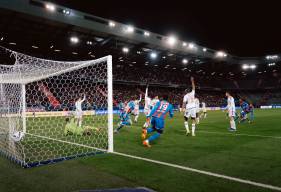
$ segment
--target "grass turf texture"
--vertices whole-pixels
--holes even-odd
[[[281,138],[253,137],[238,134],[243,134],[267,136],[281,137],[281,131],[280,122],[281,110],[256,110],[256,118],[253,124],[244,123],[239,125],[236,133],[227,132],[228,122],[225,116],[221,111],[209,112],[207,119],[203,119],[197,129],[196,137],[185,137],[182,114],[176,114],[174,119],[167,119],[164,134],[153,145],[149,150],[141,145],[140,138],[141,126],[145,120],[142,115],[138,123],[130,127],[124,127],[115,137],[115,151],[181,165],[217,173],[263,183],[280,186],[281,174]],[[160,191],[258,191],[270,191],[266,189],[208,176],[150,163],[119,156],[105,154],[92,157],[77,159],[31,169],[23,169],[13,164],[4,158],[0,157],[0,191],[77,191],[81,189],[85,189],[144,186]]]

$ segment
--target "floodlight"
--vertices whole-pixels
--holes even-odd
[[[45,3],[45,8],[50,11],[53,12],[57,9],[56,8],[55,5],[48,3],[46,5]]]
[[[203,52],[206,52],[208,50],[205,48],[203,48]]]
[[[74,44],[78,43],[79,42],[79,38],[75,36],[71,36],[73,37],[70,37],[70,42]]]
[[[111,27],[115,27],[117,25],[112,21],[111,21],[107,24]]]
[[[169,36],[171,37],[168,37],[167,42],[170,46],[172,46],[176,44],[177,40],[177,38],[173,36]]]
[[[188,62],[188,60],[187,59],[183,59],[182,62],[183,64],[187,64]]]
[[[146,31],[144,32],[144,36],[148,36],[146,37],[150,36],[150,33]]]
[[[133,33],[135,29],[134,27],[129,25],[129,26],[126,27],[125,30],[126,33]]]
[[[129,52],[129,48],[125,47],[124,46],[122,50],[124,53],[128,53]]]
[[[192,49],[196,47],[195,46],[193,43],[189,43],[188,46],[188,48]]]
[[[64,8],[62,12],[66,15],[70,15],[70,11],[65,9]]]
[[[150,52],[150,57],[153,59],[157,58],[157,53],[153,52],[151,54]]]

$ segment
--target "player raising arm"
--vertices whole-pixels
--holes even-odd
[[[145,96],[145,100],[144,113],[145,115],[149,115],[150,111],[150,107],[151,99],[152,98],[148,97],[148,85],[146,88]]]
[[[86,95],[84,94],[83,100],[80,96],[78,99],[75,103],[76,111],[77,126],[80,127],[82,126],[82,116],[83,118],[82,104],[85,100],[86,99]]]
[[[139,113],[139,105],[142,99],[142,95],[141,94],[139,100],[135,100],[134,103],[135,104],[134,113],[135,117],[134,121],[136,124],[139,116],[140,111]]]
[[[142,134],[143,145],[147,147],[151,147],[150,144],[150,142],[160,137],[160,136],[163,132],[164,126],[164,120],[168,111],[171,118],[173,117],[173,106],[166,100],[168,100],[168,96],[166,94],[164,97],[163,95],[163,100],[156,103],[156,104],[150,113],[147,117],[147,122],[151,122],[151,127],[146,129],[143,129]],[[147,139],[147,134],[150,133],[154,132],[155,131],[157,132],[155,133]]]
[[[189,93],[187,89],[186,91],[186,95],[184,96],[183,103],[183,110],[185,110],[184,118],[185,120],[184,124],[186,129],[186,135],[189,135],[190,132],[189,128],[188,121],[191,117],[192,123],[192,136],[195,136],[195,130],[196,116],[196,112],[195,95],[195,84],[194,79],[192,76],[190,79],[192,87],[191,93],[190,91]]]
[[[227,105],[226,110],[228,111],[228,115],[230,123],[230,126],[229,131],[236,131],[236,126],[234,118],[235,118],[236,111],[235,107],[235,103],[234,99],[230,94],[229,92],[226,92],[227,101]]]

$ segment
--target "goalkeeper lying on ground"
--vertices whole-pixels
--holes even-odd
[[[70,121],[67,117],[66,122],[66,123],[64,131],[64,135],[80,135],[78,136],[86,135],[90,135],[94,132],[92,131],[99,131],[100,129],[94,127],[86,126],[80,126],[82,127],[77,126],[77,123],[75,118],[71,118]]]

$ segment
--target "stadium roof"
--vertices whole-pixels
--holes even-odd
[[[230,64],[263,64],[281,61],[281,55],[270,55],[262,57],[250,57],[252,58],[238,57],[224,52],[220,50],[215,50],[197,45],[192,42],[186,42],[175,37],[169,37],[158,34],[138,28],[134,26],[130,26],[114,21],[109,20],[54,4],[37,0],[12,0],[8,1],[0,1],[0,7],[4,9],[13,11],[15,13],[6,13],[8,17],[19,17],[16,13],[24,13],[25,15],[18,18],[12,24],[3,18],[3,22],[11,28],[20,28],[32,33],[46,33],[51,36],[57,35],[62,36],[66,34],[71,35],[75,35],[81,38],[89,38],[88,45],[91,45],[97,43],[103,46],[107,44],[118,47],[123,47],[125,46],[135,50],[141,50],[145,52],[154,51],[158,53],[170,55],[178,55],[182,58],[190,61],[202,63],[212,60],[219,62],[224,62]],[[23,22],[20,21],[32,17],[30,16],[37,17],[34,19],[38,22],[28,25],[30,26],[22,26]],[[53,21],[51,29],[44,28],[44,24],[48,24]],[[33,45],[33,48],[39,47],[37,45]],[[59,52],[61,49],[54,49]],[[26,32],[21,31],[21,35]],[[12,46],[14,42],[9,42]],[[76,51],[71,53],[75,55]]]

